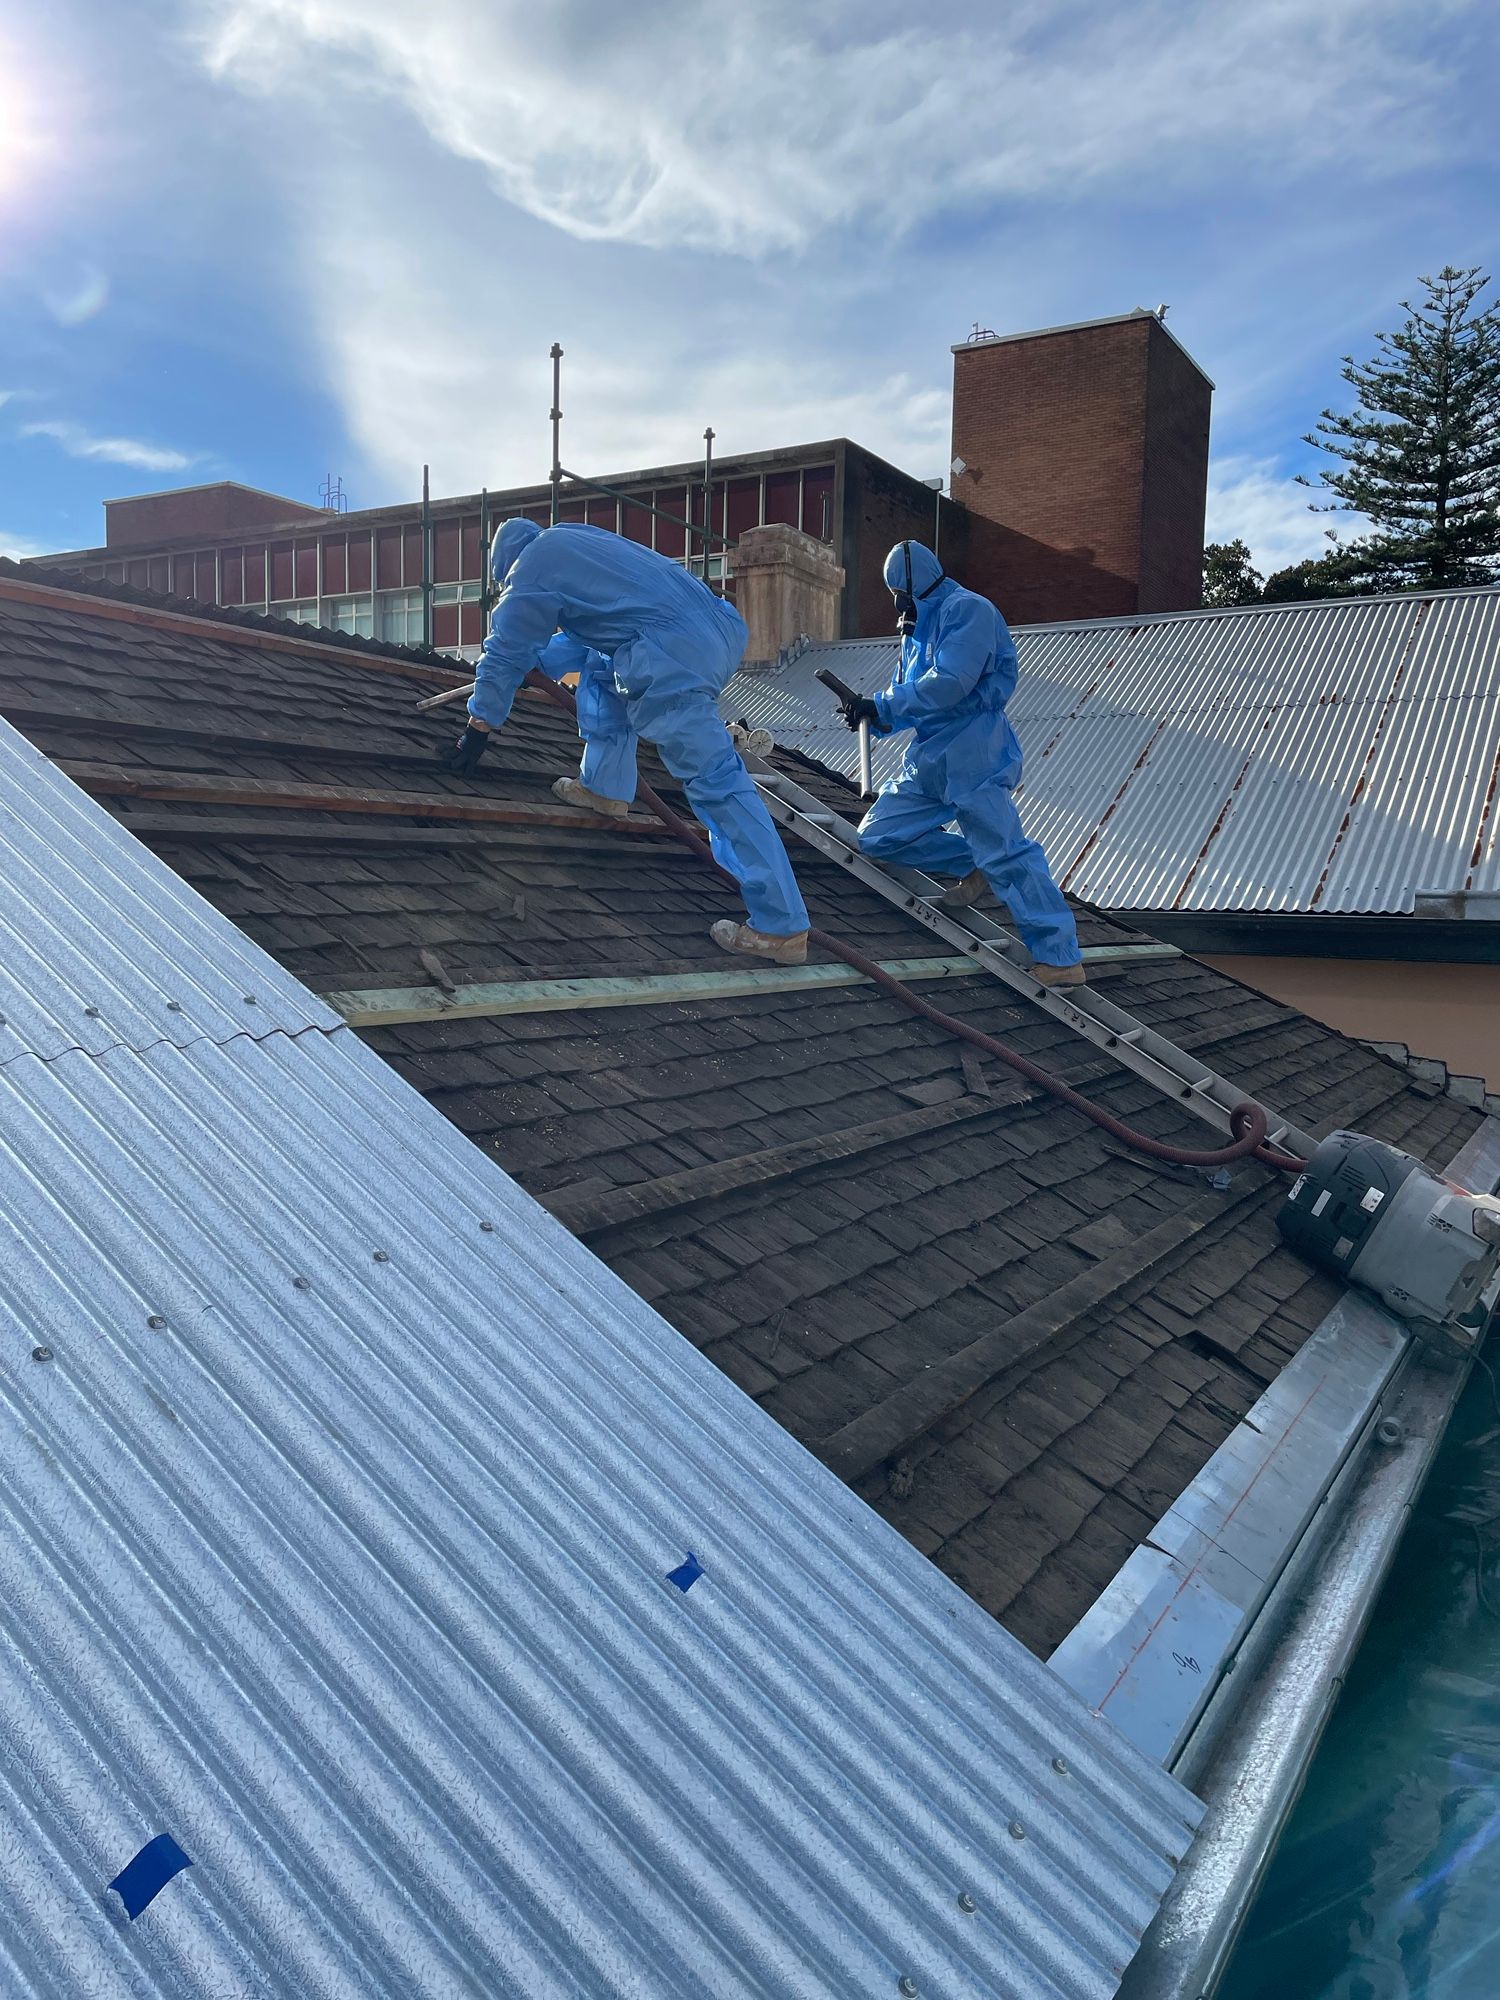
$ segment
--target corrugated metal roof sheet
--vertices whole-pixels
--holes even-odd
[[[923,1995],[1109,1996],[1196,1823],[1197,1806],[849,1492],[344,1028],[18,1054],[0,1068],[0,1684],[9,1753],[0,1763],[0,1986],[7,1994],[383,1996],[851,1996],[914,1983]],[[144,939],[157,971],[177,973],[183,891],[102,815],[86,812],[71,830],[129,909],[87,905],[124,977]],[[106,1886],[146,1842],[167,1833],[193,1860],[135,1923]],[[0,726],[0,795],[34,772],[32,751]],[[51,830],[42,823],[28,862],[45,869]],[[260,991],[272,968],[239,940]],[[670,1578],[691,1557],[702,1571],[688,1590]],[[136,926],[161,895],[160,929]]]
[[[24,739],[10,732],[0,804],[0,1064],[26,1050],[49,1057],[72,1047],[99,1053],[121,1041],[138,1049],[164,1039],[182,1046],[201,1037],[337,1026],[340,1019],[140,845],[119,836],[109,815]]]
[[[1022,679],[1009,709],[1027,756],[1022,812],[1065,886],[1102,907],[1231,911],[1410,912],[1416,891],[1474,891],[1500,887],[1500,588],[1182,614],[1017,630]],[[812,672],[825,664],[867,693],[887,683],[895,659],[895,640],[811,647],[786,667],[740,674],[725,693],[725,710],[753,699],[779,740],[852,777],[857,767],[853,742]],[[900,764],[900,738],[878,744],[877,776],[891,777]]]

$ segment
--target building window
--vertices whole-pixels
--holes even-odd
[[[423,602],[420,588],[380,592],[377,596],[378,636],[383,642],[418,647],[422,644]]]
[[[366,638],[373,637],[373,607],[369,595],[324,598],[322,622],[325,627]]]
[[[289,622],[314,626],[319,623],[317,599],[299,600],[272,604],[270,615]]]

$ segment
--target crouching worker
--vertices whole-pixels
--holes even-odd
[[[578,713],[584,748],[580,778],[559,778],[553,792],[568,806],[623,816],[636,792],[636,739],[652,742],[709,833],[713,855],[741,886],[750,922],[716,921],[709,934],[720,947],[786,965],[805,963],[808,916],[782,841],[716,709],[716,698],[738,666],[748,633],[737,611],[679,565],[607,530],[566,523],[544,530],[527,520],[502,523],[492,544],[491,567],[501,591],[479,662],[465,735],[443,759],[454,772],[471,772],[510,713],[516,692],[534,666],[556,678],[579,671]]]
[[[1022,774],[1022,750],[1004,711],[1017,681],[1017,653],[1005,622],[992,603],[946,576],[936,556],[920,542],[904,541],[891,550],[883,570],[906,635],[893,684],[883,694],[859,698],[844,709],[851,730],[866,720],[879,732],[914,731],[895,784],[882,791],[859,828],[862,851],[873,858],[961,878],[941,900],[949,911],[972,906],[989,885],[1008,908],[1042,983],[1051,986],[1085,983],[1074,919],[1039,846],[1025,836],[1011,795]],[[955,818],[962,833],[944,830]]]

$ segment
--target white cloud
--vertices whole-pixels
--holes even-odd
[[[433,314],[429,302],[452,255],[445,244],[429,264],[415,245],[407,245],[401,281],[391,286],[361,253],[369,238],[355,228],[346,259],[335,244],[324,244],[319,283],[326,288],[319,319],[352,438],[379,476],[400,492],[414,490],[422,463],[430,461],[438,491],[454,492],[541,480],[549,462],[550,367],[541,338],[528,339],[505,315],[508,282],[503,271],[475,272],[461,320]],[[715,452],[721,455],[846,435],[903,465],[936,472],[947,462],[950,412],[947,387],[924,386],[900,371],[873,382],[838,365],[838,357],[808,358],[788,369],[774,338],[750,353],[736,344],[722,353],[700,352],[670,328],[671,312],[644,311],[640,324],[617,335],[597,325],[568,342],[563,381],[562,462],[582,475],[697,460],[706,421],[715,427]]]
[[[1362,516],[1343,512],[1332,514],[1312,511],[1311,503],[1324,497],[1281,470],[1276,460],[1231,454],[1211,461],[1205,538],[1213,543],[1243,539],[1263,576],[1328,552],[1330,527],[1345,541],[1366,531],[1368,524]]]
[[[47,552],[45,545],[26,538],[12,535],[0,528],[0,556],[16,560],[39,556]]]
[[[1235,9],[1185,8],[1166,0],[1124,6],[980,9],[932,0],[917,25],[895,0],[742,0],[733,9],[706,10],[647,0],[629,8],[487,0],[197,0],[204,60],[211,73],[250,92],[331,100],[357,91],[403,108],[443,150],[482,167],[497,193],[529,214],[583,239],[749,253],[805,250],[823,230],[873,222],[891,243],[946,209],[1046,195],[1073,202],[1090,189],[1136,185],[1145,206],[1171,188],[1201,188],[1250,166],[1263,181],[1327,162],[1383,175],[1431,158],[1448,140],[1426,109],[1439,75],[1429,41],[1434,13],[1461,11],[1463,0],[1436,0],[1416,18],[1401,0],[1244,0]]]
[[[50,420],[24,424],[20,433],[23,437],[44,437],[55,441],[70,457],[101,461],[151,471],[173,471],[185,469],[196,462],[196,455],[127,437],[94,435],[75,423],[63,420]]]

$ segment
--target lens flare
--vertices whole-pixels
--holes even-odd
[[[8,215],[25,212],[37,190],[43,168],[54,150],[49,131],[52,121],[45,102],[45,81],[42,71],[27,59],[26,52],[15,39],[0,34],[0,226]]]

